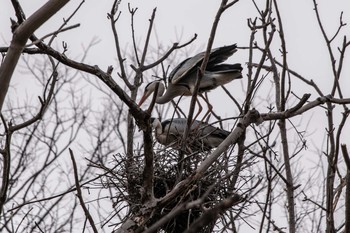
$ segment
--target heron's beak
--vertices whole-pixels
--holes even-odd
[[[146,99],[147,99],[148,95],[145,94],[147,93],[145,93],[140,100],[138,104],[139,107],[143,104]]]

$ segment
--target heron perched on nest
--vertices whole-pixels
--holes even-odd
[[[219,146],[222,142],[230,133],[229,131],[223,130],[213,126],[206,123],[195,120],[191,125],[190,132],[188,140],[187,147],[191,151],[206,151]],[[181,140],[186,127],[187,122],[187,118],[179,118],[169,119],[161,122],[156,118],[151,118],[151,122],[152,126],[155,130],[155,137],[159,143],[176,149],[180,149],[181,145]]]
[[[155,103],[164,104],[170,101],[177,96],[192,96],[194,92],[197,78],[197,71],[203,61],[206,52],[202,52],[181,62],[170,74],[168,78],[168,86],[165,93],[165,85],[159,80],[153,81],[146,86],[142,97],[139,102],[140,107],[146,99],[158,88],[156,95]],[[241,64],[238,63],[234,64],[221,64],[237,51],[237,47],[234,43],[233,45],[221,47],[211,50],[208,63],[200,82],[198,93],[205,101],[208,105],[208,110],[203,119],[211,111],[212,107],[206,98],[201,93],[209,91],[221,85],[227,84],[233,80],[243,78],[241,73],[242,69]],[[199,108],[198,112],[194,119],[199,115],[202,109],[202,108],[198,100]]]

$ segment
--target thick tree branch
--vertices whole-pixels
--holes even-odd
[[[350,232],[350,157],[347,148],[348,147],[344,144],[342,144],[341,147],[342,152],[347,168],[346,183],[345,202],[345,231],[343,232]]]
[[[19,58],[26,43],[28,39],[34,32],[38,28],[43,24],[64,6],[70,0],[50,0],[43,6],[29,17],[28,19],[18,26],[14,32],[12,41],[10,47],[6,56],[0,68],[0,111],[1,111],[8,89],[11,79]]]
[[[12,133],[7,126],[7,124],[3,116],[0,111],[0,114],[1,120],[4,126],[6,135],[5,142],[5,147],[1,152],[3,165],[2,166],[2,180],[0,190],[0,213],[4,212],[3,211],[4,206],[6,202],[10,178],[11,160],[11,141]],[[1,214],[0,217],[2,216]]]
[[[241,196],[237,194],[233,194],[232,196],[225,199],[220,202],[212,208],[204,212],[200,218],[199,218],[191,224],[189,228],[184,232],[187,233],[196,233],[198,232],[211,222],[216,221],[218,217],[226,211],[226,210],[239,203],[243,200],[242,196]]]

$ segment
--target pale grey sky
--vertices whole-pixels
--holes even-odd
[[[159,41],[164,48],[170,47],[174,42],[186,43],[196,32],[199,38],[192,44],[194,52],[204,50],[213,20],[220,1],[208,0],[132,0],[122,2],[119,9],[123,12],[117,25],[120,33],[122,44],[131,46],[130,33],[130,16],[127,10],[127,2],[138,9],[135,20],[137,37],[143,42],[144,37],[153,8],[157,7],[154,33],[151,42],[152,47],[157,47]],[[316,20],[312,0],[291,0],[287,1],[279,1],[287,43],[289,67],[295,70],[308,79],[313,79],[325,94],[329,94],[333,82],[331,78],[331,68],[329,64],[329,55]],[[87,0],[80,11],[69,24],[81,23],[81,27],[61,34],[56,40],[58,47],[63,40],[68,43],[69,50],[68,55],[76,59],[83,54],[83,50],[95,37],[101,41],[91,49],[86,60],[90,65],[97,65],[105,69],[108,65],[116,65],[114,44],[109,22],[107,17],[112,1],[103,1]],[[258,16],[255,8],[252,2],[243,0],[223,14],[215,39],[214,47],[236,43],[240,46],[247,46],[249,42],[250,32],[247,26],[247,18]],[[343,21],[350,24],[350,0],[319,0],[319,8],[322,20],[329,36],[335,33],[339,24],[339,14],[344,10]],[[8,45],[11,37],[10,30],[9,17],[15,18],[14,13],[9,1],[2,0],[0,10],[0,46]],[[62,17],[67,17],[81,1],[70,1],[66,7],[35,33],[39,37],[43,36],[59,27],[62,22]],[[229,100],[219,88],[210,93],[209,97],[213,102],[214,109],[225,118],[235,114],[224,103]],[[320,120],[325,120],[324,111],[320,109],[313,116],[309,131],[316,132],[315,137],[317,142],[322,141],[323,135],[317,134]],[[22,0],[21,2],[27,17],[46,1],[42,0]],[[243,101],[245,84],[244,80],[231,83],[227,86],[238,99]],[[341,85],[350,87],[350,60],[347,56],[342,80],[340,80]],[[241,50],[231,58],[233,62],[247,63],[248,50]],[[312,89],[297,81],[292,85],[301,85],[293,90],[299,95]],[[267,112],[266,105],[257,105],[258,111]],[[21,79],[17,76],[12,85],[21,85]],[[350,88],[343,89],[345,97],[350,97]],[[29,95],[37,96],[39,94],[27,88]],[[350,35],[349,25],[341,33]],[[347,124],[344,132],[349,132],[350,128]],[[337,42],[337,46],[341,45],[342,36]],[[275,40],[274,47],[279,46],[279,41]],[[314,100],[317,96],[313,95],[310,100]],[[258,34],[256,40],[261,40]],[[346,142],[350,145],[350,141]]]
[[[157,38],[153,36],[151,43],[154,47],[160,42],[164,48],[170,47],[173,42],[186,42],[197,32],[198,38],[192,45],[198,51],[204,49],[218,5],[219,1],[187,0],[173,1],[168,0],[160,1],[146,1],[135,0],[133,1],[122,1],[120,8],[122,15],[118,24],[122,45],[130,45],[130,17],[126,7],[128,2],[133,7],[138,7],[135,23],[137,37],[143,42],[143,37],[147,29],[148,21],[153,9],[157,6],[157,12],[155,22],[155,29],[153,35],[157,34]],[[327,88],[332,81],[326,77],[331,74],[328,66],[327,70],[328,56],[326,47],[316,21],[311,0],[297,0],[280,2],[280,7],[286,36],[289,62],[290,67],[300,72],[307,77],[311,77],[322,87]],[[63,33],[56,39],[59,46],[62,40],[68,42],[69,54],[73,57],[79,57],[82,53],[82,47],[88,45],[93,38],[97,38],[101,41],[90,50],[87,60],[90,64],[96,64],[102,67],[106,67],[113,64],[115,57],[115,53],[111,31],[106,15],[110,10],[111,1],[97,1],[88,0],[70,24],[81,23],[81,27],[71,31]],[[247,26],[247,18],[257,16],[255,8],[251,1],[239,1],[236,6],[225,12],[221,20],[213,47],[236,43],[240,46],[248,46],[250,32]],[[319,2],[320,13],[329,35],[334,33],[339,23],[339,15],[341,11],[345,11],[343,16],[344,22],[350,22],[350,14],[345,10],[350,8],[350,3],[346,0],[332,2],[323,0]],[[8,43],[10,35],[9,17],[15,17],[9,1],[3,1],[0,10],[0,44]],[[62,17],[66,17],[80,1],[70,1],[64,9],[55,16],[36,33],[39,38],[57,28],[62,23]],[[27,16],[46,1],[20,1]],[[231,59],[246,62],[247,54],[246,50],[238,53]],[[350,84],[348,80],[343,80],[346,84]],[[344,72],[350,73],[345,68]],[[278,41],[275,46],[279,46]]]

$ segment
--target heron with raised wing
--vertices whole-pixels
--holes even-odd
[[[165,86],[159,79],[148,84],[146,87],[143,95],[139,102],[140,107],[146,99],[155,91],[158,85],[155,102],[159,104],[164,104],[170,101],[177,96],[192,96],[194,92],[197,78],[197,71],[201,64],[205,56],[205,52],[202,52],[181,62],[170,74],[168,78],[168,86],[165,93]],[[208,110],[203,119],[208,115],[212,108],[210,102],[201,94],[211,90],[221,85],[227,84],[233,80],[242,78],[242,67],[240,63],[232,64],[221,64],[225,61],[237,51],[237,47],[235,43],[234,45],[220,47],[212,50],[210,54],[206,69],[201,79],[198,92],[208,105]],[[198,112],[194,119],[200,114],[202,108],[198,100],[199,108]]]
[[[187,138],[187,142],[186,151],[191,153],[197,151],[206,151],[219,146],[226,138],[230,133],[229,131],[223,130],[203,122],[195,120],[192,124],[190,130],[189,137]],[[187,124],[187,118],[175,118],[166,120],[161,122],[156,118],[151,118],[151,122],[152,126],[155,130],[155,135],[156,139],[160,144],[164,145],[169,146],[175,149],[181,149],[181,140]]]

